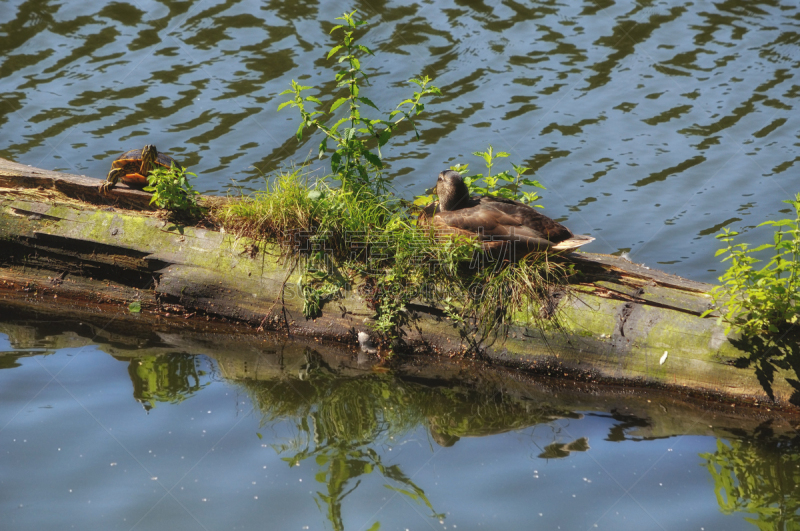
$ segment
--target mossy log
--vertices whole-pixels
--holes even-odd
[[[253,253],[254,242],[230,233],[173,224],[147,211],[151,195],[119,186],[106,195],[97,190],[101,180],[32,168],[0,158],[0,289],[26,292],[32,302],[47,298],[78,307],[123,308],[136,301],[142,312],[200,317],[212,316],[295,334],[355,343],[358,332],[368,332],[373,313],[355,288],[325,307],[318,319],[305,320],[295,272],[278,247],[261,245],[259,253]],[[771,396],[780,404],[794,403],[793,373],[764,359],[735,337],[729,338],[713,318],[699,317],[710,306],[709,286],[634,264],[618,257],[574,252],[569,258],[581,272],[580,281],[558,302],[563,329],[543,331],[522,316],[506,337],[486,346],[484,356],[507,365],[546,374],[566,375],[583,380],[603,380],[672,387],[703,394],[761,403]],[[463,335],[437,307],[415,304],[406,338],[415,347],[443,354],[463,352]]]

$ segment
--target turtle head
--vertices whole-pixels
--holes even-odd
[[[461,176],[458,172],[451,170],[445,170],[439,174],[437,182],[437,194],[439,198],[439,209],[444,212],[455,210],[465,205],[469,197],[469,191]]]
[[[153,163],[156,159],[158,155],[158,153],[155,145],[148,144],[143,147],[142,153],[142,158],[143,162],[146,161],[149,163]]]
[[[155,145],[148,144],[143,147],[141,158],[142,162],[141,165],[140,173],[142,177],[147,178],[148,173],[155,167],[155,162],[158,156],[158,153]]]

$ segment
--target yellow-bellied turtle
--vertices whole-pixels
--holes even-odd
[[[155,146],[151,144],[146,144],[143,149],[136,149],[125,152],[114,160],[105,182],[100,187],[103,192],[112,189],[120,180],[129,187],[139,189],[143,188],[148,185],[147,176],[150,171],[158,167],[170,168],[173,162],[176,166],[180,165],[169,156],[158,152]]]

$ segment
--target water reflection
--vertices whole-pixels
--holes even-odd
[[[330,362],[336,359],[309,348],[271,351],[280,361],[260,367],[257,379],[236,377],[233,381],[250,398],[260,417],[261,432],[287,420],[294,428],[292,437],[269,444],[288,466],[311,466],[319,488],[313,493],[318,506],[334,530],[346,529],[344,514],[349,500],[356,501],[358,489],[376,483],[368,478],[378,475],[387,491],[404,497],[434,520],[446,519],[446,512],[429,493],[430,485],[419,484],[402,464],[386,464],[386,446],[405,439],[421,427],[426,427],[434,444],[448,449],[465,437],[486,437],[545,424],[554,427],[557,420],[581,420],[585,416],[569,406],[549,405],[539,397],[500,392],[494,385],[469,386],[410,380],[383,372],[357,371],[333,367]],[[699,454],[711,477],[720,511],[724,514],[747,513],[746,520],[760,529],[795,530],[800,523],[800,436],[775,433],[766,422],[750,434],[742,430],[731,429],[735,435],[717,438],[717,451]],[[166,354],[157,356],[139,356],[130,361],[128,370],[134,389],[134,397],[149,410],[158,403],[180,403],[211,383],[197,356],[185,354]],[[663,419],[612,409],[609,413],[593,412],[589,417],[609,419],[605,441],[617,444],[669,438],[685,433],[662,405]],[[560,433],[540,450],[538,459],[566,459],[576,452],[592,451],[587,436],[564,442]],[[234,377],[237,362],[248,371],[251,363],[221,358],[222,372]],[[381,522],[377,519],[369,529],[381,529]],[[699,423],[699,418],[687,420],[693,427]],[[669,426],[659,433],[658,424]]]
[[[189,356],[182,354],[171,353],[157,356],[143,356],[129,361],[128,371],[133,387],[133,396],[149,412],[159,402],[176,404],[184,401],[209,384],[205,371],[200,368],[200,360],[195,356]]]
[[[277,518],[282,522],[300,514],[305,526],[316,503],[323,522],[338,530],[359,525],[376,531],[422,515],[433,525],[444,518],[447,527],[490,522],[483,514],[507,511],[500,527],[525,530],[543,509],[558,508],[543,527],[590,528],[594,521],[616,529],[653,527],[653,516],[667,528],[685,529],[685,515],[695,527],[742,529],[741,513],[758,529],[797,529],[800,506],[800,438],[780,414],[763,424],[764,411],[748,414],[729,407],[702,408],[697,402],[643,390],[586,388],[563,381],[534,381],[485,367],[472,373],[464,363],[419,364],[410,362],[392,374],[351,352],[242,333],[236,335],[169,328],[131,315],[112,320],[98,312],[57,318],[40,307],[2,306],[0,312],[0,367],[4,447],[10,452],[4,468],[11,479],[5,497],[8,506],[31,503],[45,493],[82,518],[89,518],[85,503],[64,495],[74,485],[94,485],[91,496],[119,518],[139,518],[153,509],[151,481],[157,477],[193,515],[220,515],[219,507],[239,515],[241,525]],[[12,516],[29,524],[35,516],[20,510]],[[133,502],[120,505],[118,493],[125,491]],[[632,507],[623,502],[627,492],[636,496]],[[89,468],[73,466],[79,454]],[[597,520],[615,502],[615,513]],[[698,454],[703,470],[698,478]],[[643,508],[651,515],[635,516]]]
[[[774,436],[767,427],[754,434],[755,438],[717,440],[717,451],[700,455],[713,480],[715,492],[721,511],[726,515],[738,512],[750,514],[745,519],[759,529],[780,531],[800,529],[800,436]]]
[[[324,507],[328,519],[336,530],[344,529],[341,506],[367,475],[377,473],[387,480],[386,488],[427,509],[431,518],[442,519],[445,515],[437,512],[435,500],[430,500],[423,488],[415,483],[399,465],[383,465],[381,445],[393,440],[401,440],[419,426],[427,426],[434,441],[444,447],[452,446],[462,437],[480,437],[528,427],[562,418],[582,418],[580,414],[567,410],[522,401],[503,394],[487,395],[481,391],[448,386],[429,386],[411,383],[387,374],[376,374],[354,378],[343,377],[330,367],[317,352],[307,349],[299,377],[285,377],[272,381],[243,381],[239,383],[245,390],[262,416],[262,427],[286,418],[294,424],[296,431],[294,439],[273,447],[291,467],[310,460],[317,469],[316,479],[325,489],[315,493],[320,507]],[[570,451],[587,451],[588,445],[584,438],[556,450],[548,450],[540,457],[549,458],[567,457]]]

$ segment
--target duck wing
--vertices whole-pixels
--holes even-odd
[[[481,197],[481,207],[489,211],[495,211],[499,213],[493,217],[500,223],[496,227],[484,233],[491,235],[494,240],[506,238],[513,241],[518,241],[530,251],[547,249],[558,250],[566,250],[573,249],[594,241],[595,238],[587,235],[575,235],[565,226],[540,213],[533,208],[520,202],[507,199],[491,197]]]
[[[471,198],[465,206],[456,210],[443,212],[430,205],[419,219],[425,223],[431,222],[436,228],[473,236],[484,242],[513,242],[515,249],[522,253],[549,250],[566,250],[578,247],[594,240],[592,236],[575,235],[566,227],[521,202],[488,196]]]
[[[485,196],[480,198],[470,207],[454,211],[461,214],[459,221],[465,229],[468,224],[472,230],[496,238],[508,237],[542,239],[555,244],[572,237],[573,233],[565,226],[538,212],[533,208],[520,202],[507,199]]]

